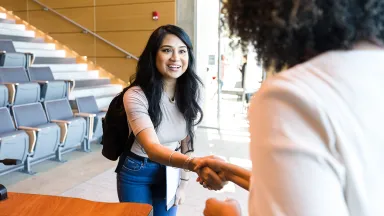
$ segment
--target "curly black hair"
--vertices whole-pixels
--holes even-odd
[[[273,67],[275,71],[279,71],[286,67],[291,67],[297,64],[304,62],[317,55],[330,50],[342,50],[351,49],[354,44],[358,41],[363,40],[381,44],[384,42],[384,0],[222,0],[223,8],[224,18],[229,28],[231,37],[236,36],[240,37],[240,44],[245,48],[251,43],[256,50],[258,63],[267,69]]]

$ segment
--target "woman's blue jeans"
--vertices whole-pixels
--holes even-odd
[[[126,202],[145,203],[153,206],[153,216],[176,216],[177,209],[176,205],[167,211],[166,196],[166,189],[165,166],[147,159],[139,160],[133,157],[127,156],[121,169],[117,176],[117,189],[120,202]]]

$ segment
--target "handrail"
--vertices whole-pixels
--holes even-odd
[[[32,0],[35,2],[45,8],[43,10],[50,11],[63,18],[73,24],[82,29],[84,33],[89,33],[94,36],[101,40],[125,54],[126,54],[126,58],[132,58],[136,60],[139,58],[130,53],[126,51],[120,47],[109,41],[97,34],[83,26],[76,22],[61,14],[53,9],[42,3],[37,0]]]

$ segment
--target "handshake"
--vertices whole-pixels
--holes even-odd
[[[219,190],[223,188],[228,181],[230,181],[242,187],[247,190],[249,190],[250,176],[251,175],[250,171],[229,163],[227,163],[222,159],[218,157],[214,156],[207,156],[209,157],[196,158],[191,161],[192,166],[192,170],[200,176],[196,179],[203,187],[212,190]],[[241,214],[240,206],[236,200],[228,199],[224,201],[220,201],[212,198],[207,200],[206,205],[204,211],[204,216],[214,216],[218,215],[225,216],[240,216]]]
[[[194,158],[192,162],[192,170],[197,173],[199,177],[195,180],[200,183],[204,188],[211,190],[219,190],[223,188],[227,183],[230,179],[230,173],[227,167],[227,163],[222,159],[216,156],[205,156],[207,157]]]
[[[231,164],[216,156],[208,156],[204,157],[200,157],[194,158],[188,161],[187,166],[189,170],[197,173],[198,175],[197,181],[205,188],[212,190],[220,190],[230,181],[238,185],[246,190],[249,190],[250,178],[251,174],[250,171],[235,165]],[[225,216],[237,216],[241,215],[240,207],[237,201],[230,199],[223,201],[219,201],[215,199],[209,199],[206,203],[204,214],[206,216],[214,216],[218,215]],[[184,196],[185,196],[184,189],[186,184],[184,181],[182,185],[181,183],[176,194],[175,206],[181,204]],[[186,172],[182,172],[182,175],[186,174]]]

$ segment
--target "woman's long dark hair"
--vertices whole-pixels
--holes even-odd
[[[162,120],[162,112],[160,106],[160,102],[162,97],[163,87],[163,79],[161,74],[156,67],[156,55],[166,35],[171,34],[176,36],[187,46],[189,58],[188,67],[185,73],[177,79],[175,91],[175,97],[176,103],[180,111],[183,115],[186,121],[186,127],[190,139],[187,151],[193,151],[194,133],[193,127],[197,124],[200,123],[203,117],[203,112],[197,101],[201,98],[200,89],[202,83],[195,71],[195,61],[192,44],[190,39],[183,29],[173,25],[166,25],[160,27],[153,32],[150,37],[144,50],[139,58],[135,74],[131,78],[131,85],[124,89],[122,94],[131,87],[139,85],[145,94],[149,104],[148,112],[156,130]]]

